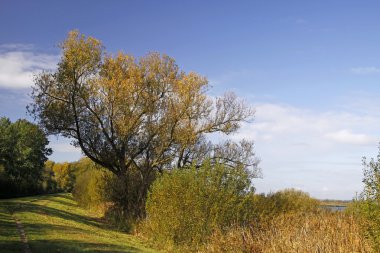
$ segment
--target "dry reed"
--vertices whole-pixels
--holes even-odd
[[[369,243],[362,235],[358,221],[354,216],[339,212],[333,212],[321,211],[314,213],[290,213],[278,216],[265,222],[262,222],[260,226],[255,225],[248,228],[238,228],[232,229],[226,233],[215,232],[208,243],[201,252],[241,252],[264,253],[356,253],[372,252]]]

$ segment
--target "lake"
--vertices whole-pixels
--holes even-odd
[[[335,211],[342,211],[346,209],[347,207],[348,206],[338,205],[321,205],[320,207],[328,210]]]

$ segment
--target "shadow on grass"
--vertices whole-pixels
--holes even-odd
[[[105,224],[100,223],[98,218],[95,218],[77,214],[63,210],[30,202],[20,203],[7,206],[11,213],[16,212],[26,212],[55,217],[63,219],[68,220],[74,221],[82,224],[91,226],[95,226],[102,229],[106,228]]]
[[[58,194],[54,195],[57,196],[61,198],[66,199],[69,201],[74,201],[74,199],[71,194],[61,193],[62,194]]]
[[[95,218],[75,213],[78,207],[73,201],[72,197],[64,194],[48,195],[35,201],[35,199],[24,199],[9,201],[0,201],[0,231],[15,231],[15,224],[13,218],[7,214],[14,213],[25,212],[29,215],[34,214],[38,215],[29,222],[24,219],[23,224],[27,234],[32,252],[41,252],[45,253],[54,252],[70,253],[83,252],[114,253],[129,252],[144,252],[138,246],[132,245],[121,245],[113,243],[112,240],[98,242],[90,236],[97,236],[102,239],[104,234],[115,230],[107,224],[102,222],[99,218]],[[19,239],[12,234],[0,236],[0,252],[22,252],[22,245]],[[59,224],[48,224],[43,222],[46,217],[49,222],[51,216],[52,220],[56,218],[78,223],[71,226],[70,223],[61,222],[54,220]],[[98,230],[89,229],[81,225],[93,226],[100,229],[98,235]],[[56,237],[61,235],[75,240],[73,240]],[[53,233],[58,233],[52,238],[48,238]],[[59,204],[56,209],[54,203]],[[86,241],[89,236],[91,241]]]
[[[134,247],[129,246],[123,247],[116,245],[112,244],[96,243],[91,243],[79,241],[63,240],[32,240],[30,244],[32,252],[41,252],[48,253],[52,252],[57,253],[57,252],[68,253],[81,253],[85,252],[104,253],[133,253],[144,252],[139,249]]]
[[[59,198],[57,197],[48,198],[48,199],[50,202],[54,202],[59,204],[71,207],[77,208],[79,207],[77,203],[76,202],[72,203],[74,201],[68,197],[64,195],[60,195]],[[65,200],[61,200],[61,198],[63,199]]]
[[[23,252],[23,246],[20,241],[10,240],[0,240],[0,252],[9,253],[18,253]]]
[[[89,231],[81,228],[68,226],[61,225],[57,225],[38,223],[28,223],[24,222],[23,224],[27,229],[27,233],[29,236],[34,235],[47,235],[51,234],[52,231],[60,231],[58,232],[66,235],[71,234],[85,234]]]
[[[23,246],[20,240],[20,239],[15,221],[13,219],[10,215],[3,212],[4,210],[0,209],[0,252],[5,252],[9,253],[18,252],[16,253],[22,252]]]

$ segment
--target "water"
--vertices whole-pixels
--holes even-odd
[[[321,205],[320,207],[328,210],[335,211],[342,211],[346,209],[347,207],[348,206],[336,205]]]

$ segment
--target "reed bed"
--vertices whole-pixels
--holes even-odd
[[[359,226],[359,222],[354,216],[340,212],[335,212],[321,211],[314,213],[291,213],[280,215],[272,219],[253,225],[248,228],[234,228],[225,233],[217,231],[212,235],[209,242],[200,252],[240,252],[265,253],[356,253],[372,252],[371,246],[362,234]]]

